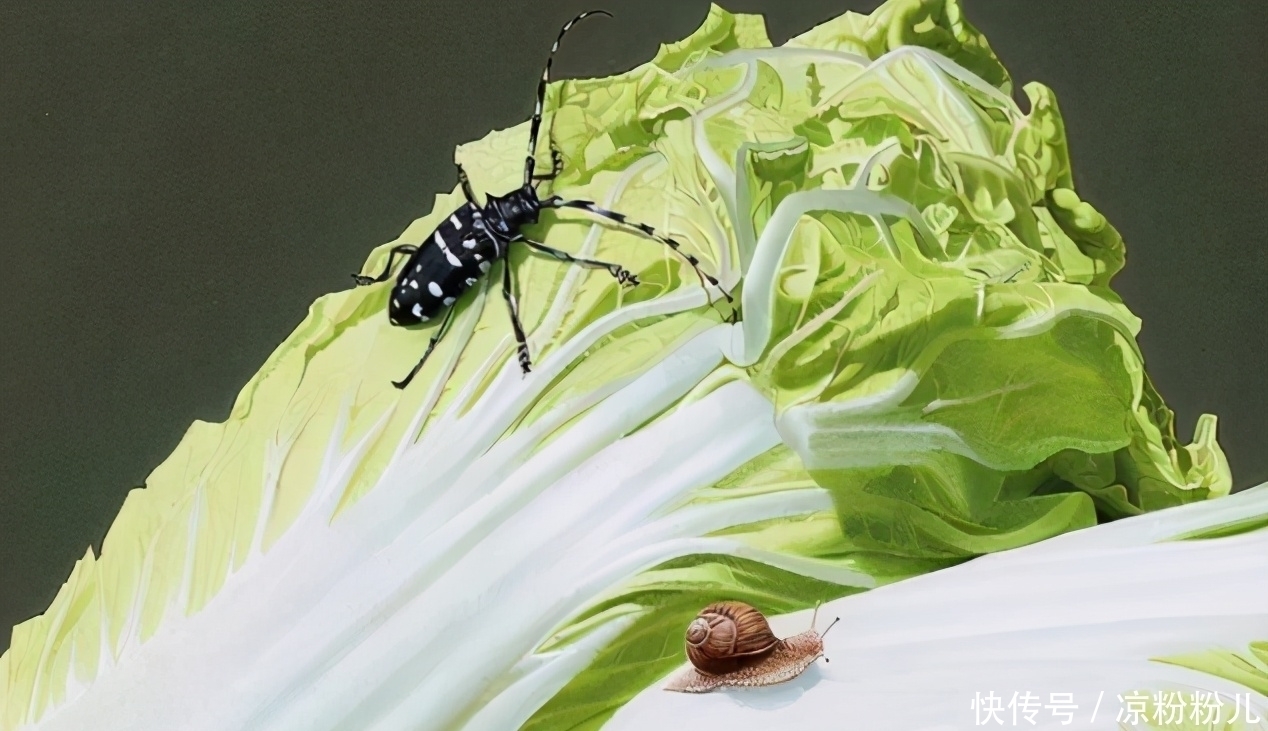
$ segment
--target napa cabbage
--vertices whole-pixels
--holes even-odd
[[[609,276],[517,250],[509,256],[536,370],[521,376],[496,271],[457,303],[453,327],[407,391],[390,385],[415,363],[434,327],[392,328],[384,313],[387,284],[325,294],[244,388],[224,423],[198,423],[122,507],[97,556],[87,551],[46,613],[17,627],[0,664],[0,729],[77,730],[594,729],[682,662],[681,631],[700,606],[719,597],[746,600],[775,616],[897,585],[969,562],[1124,518],[1204,503],[1228,494],[1232,482],[1211,415],[1201,417],[1191,445],[1176,439],[1173,416],[1148,378],[1136,339],[1141,324],[1110,287],[1125,258],[1121,235],[1074,187],[1060,110],[1050,88],[1025,84],[1026,110],[1014,100],[1013,81],[955,0],[890,0],[869,16],[848,13],[774,48],[759,18],[712,7],[700,29],[623,75],[551,83],[545,115],[566,165],[552,192],[593,201],[669,232],[736,296],[736,317],[664,246],[568,210],[546,213],[533,236],[578,255],[622,263],[643,285],[624,290]],[[527,123],[458,147],[457,155],[479,192],[518,187]],[[371,251],[363,271],[378,271],[394,245],[419,243],[464,200],[456,185],[395,239]]]

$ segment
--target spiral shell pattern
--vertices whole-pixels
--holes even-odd
[[[731,673],[755,664],[775,650],[781,642],[773,633],[767,621],[760,611],[749,605],[739,602],[717,602],[704,608],[690,624],[686,633],[686,652],[693,666],[702,673],[708,675],[721,675]]]

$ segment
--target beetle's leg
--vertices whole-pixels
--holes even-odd
[[[582,200],[567,200],[553,196],[542,203],[542,207],[569,208],[583,210],[628,228],[636,230],[667,246],[684,258],[691,266],[699,278],[702,287],[707,289],[705,282],[717,287],[729,303],[733,301],[732,295],[721,288],[717,279],[701,270],[698,259],[693,255],[682,250],[680,243],[669,237],[660,234],[648,224],[628,221],[626,215],[603,208],[590,201]]]
[[[421,369],[436,346],[448,331],[451,322],[456,308],[455,306],[450,306],[439,328],[436,333],[431,339],[423,355],[406,377],[399,381],[393,381],[393,385],[399,389],[405,389]]]
[[[621,285],[632,286],[637,286],[639,281],[636,275],[617,264],[577,257],[568,253],[526,238],[515,239],[521,241],[532,248],[536,250],[551,256],[560,261],[587,267],[607,270]]]
[[[527,374],[531,371],[530,364],[530,359],[526,336],[519,318],[518,304],[513,291],[513,286],[510,261],[508,257],[503,259],[503,295],[507,303],[515,336],[518,344],[518,359],[523,373]]]
[[[469,179],[465,171],[460,163],[456,163],[458,176],[464,195],[469,203],[479,207],[480,205],[477,200]]]
[[[562,173],[563,167],[563,161],[562,154],[559,149],[555,146],[553,138],[551,142],[552,170],[549,174],[534,175],[532,180],[539,181],[550,181],[556,179]]]
[[[399,255],[408,256],[413,254],[417,251],[418,247],[413,245],[399,245],[391,250],[388,261],[383,271],[376,277],[370,277],[357,273],[351,274],[358,287],[385,281],[390,277],[394,264],[395,258]]]

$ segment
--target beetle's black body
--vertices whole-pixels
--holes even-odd
[[[408,257],[389,296],[388,316],[394,326],[410,326],[428,322],[444,313],[442,324],[413,370],[395,386],[403,389],[418,372],[448,328],[454,311],[452,305],[498,262],[505,259],[512,244],[521,243],[564,262],[608,270],[622,285],[635,286],[639,283],[633,274],[616,264],[580,258],[524,237],[522,229],[538,222],[541,211],[547,208],[572,208],[584,210],[608,220],[636,230],[670,247],[688,261],[702,281],[717,286],[717,279],[700,271],[696,257],[681,251],[678,241],[660,235],[647,224],[631,222],[622,214],[600,208],[588,200],[566,200],[556,195],[540,200],[534,184],[557,177],[561,169],[561,158],[552,145],[552,173],[536,176],[534,155],[541,121],[541,114],[553,56],[562,38],[572,25],[591,14],[610,15],[604,11],[592,11],[580,14],[561,28],[539,82],[522,187],[502,196],[490,196],[480,205],[460,164],[457,171],[466,202],[443,221],[421,245],[395,246],[381,275],[373,278],[358,274],[352,275],[359,286],[388,280],[398,256]],[[518,345],[519,364],[526,374],[531,368],[526,338],[519,320],[509,265],[502,266],[502,286]]]
[[[392,325],[407,326],[426,322],[443,312],[484,275],[489,272],[492,265],[505,256],[514,232],[521,226],[537,222],[537,207],[516,202],[515,210],[524,212],[503,217],[497,214],[496,201],[510,213],[510,202],[506,198],[492,200],[483,210],[470,201],[453,212],[411,256],[397,277],[387,309]],[[514,198],[526,198],[522,191],[516,191]]]

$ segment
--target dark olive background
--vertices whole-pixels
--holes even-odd
[[[652,58],[659,43],[676,41],[697,28],[709,9],[707,0],[411,1],[228,2],[0,1],[0,555],[0,649],[9,643],[5,628],[43,611],[88,545],[99,546],[125,495],[171,452],[193,419],[222,421],[239,390],[321,294],[345,288],[371,248],[394,237],[454,183],[454,146],[527,119],[541,62],[561,23],[593,2],[618,16],[590,21],[570,35],[557,60],[556,77],[613,75]],[[1144,322],[1141,343],[1160,392],[1176,412],[1186,442],[1199,413],[1214,412],[1239,489],[1267,480],[1264,312],[1268,303],[1268,104],[1268,3],[1257,0],[1128,2],[965,0],[969,19],[983,30],[1019,85],[1035,79],[1054,87],[1065,116],[1079,191],[1117,226],[1128,242],[1128,264],[1115,286]],[[763,13],[776,44],[848,9],[871,11],[877,0],[727,0],[728,10]]]

